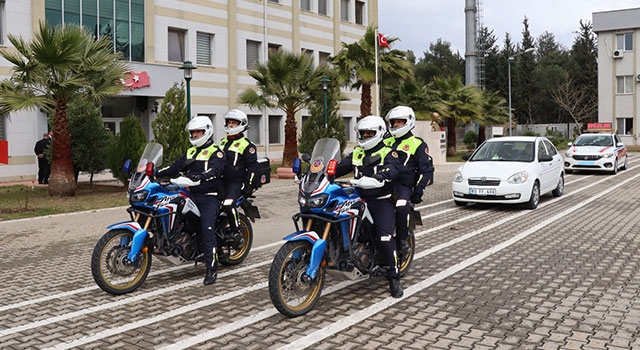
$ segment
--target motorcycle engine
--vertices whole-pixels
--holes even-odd
[[[374,263],[371,252],[367,244],[358,242],[353,246],[354,262],[355,267],[359,270],[364,274],[368,274],[373,266]]]
[[[195,240],[192,234],[183,231],[178,235],[174,239],[173,246],[171,254],[175,256],[180,256],[187,260],[191,260],[195,258],[197,251],[195,244]]]

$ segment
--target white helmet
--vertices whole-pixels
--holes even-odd
[[[211,121],[209,117],[203,116],[198,116],[191,119],[188,123],[185,129],[189,132],[189,139],[192,145],[196,147],[199,147],[205,144],[213,135],[213,126]],[[196,138],[191,138],[191,131],[195,130],[203,130],[204,134],[200,137]]]
[[[232,109],[226,113],[224,117],[225,123],[224,129],[227,135],[231,136],[236,135],[248,129],[249,128],[248,123],[248,119],[247,115],[243,112],[237,109]],[[239,122],[239,125],[235,127],[231,127],[227,126],[227,120],[235,120]]]
[[[359,146],[366,150],[372,149],[374,147],[384,139],[384,135],[386,132],[386,125],[384,121],[381,117],[371,115],[361,119],[357,124],[355,129],[357,133],[358,141]],[[366,138],[362,135],[364,131],[373,131],[376,133],[374,135]]]
[[[415,123],[416,119],[415,114],[412,108],[405,106],[397,106],[389,111],[386,116],[386,119],[389,123],[389,132],[395,137],[402,137],[415,127]],[[391,121],[396,119],[400,119],[405,120],[405,124],[399,127],[394,128]]]

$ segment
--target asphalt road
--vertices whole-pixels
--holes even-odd
[[[94,284],[90,270],[90,258],[93,247],[108,224],[129,219],[123,208],[14,221],[0,222],[0,340],[1,349],[81,348],[86,349],[147,349],[151,348],[236,349],[451,349],[505,348],[620,349],[639,348],[640,299],[639,292],[640,238],[637,227],[640,220],[640,157],[633,153],[629,169],[614,176],[586,173],[567,175],[565,194],[558,198],[544,196],[538,209],[532,211],[506,206],[482,206],[456,207],[450,197],[451,171],[436,170],[436,184],[430,187],[420,208],[425,224],[416,231],[417,251],[410,273],[401,281],[406,293],[402,299],[389,298],[386,280],[372,279],[352,281],[330,274],[319,302],[309,314],[290,320],[274,310],[267,291],[268,269],[283,237],[294,229],[290,217],[296,210],[296,186],[289,180],[277,180],[259,191],[255,200],[263,217],[254,224],[255,241],[248,259],[236,267],[221,269],[216,285],[202,286],[203,267],[190,265],[171,266],[155,259],[147,282],[133,294],[116,297],[106,294]]]

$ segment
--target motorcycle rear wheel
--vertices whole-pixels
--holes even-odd
[[[399,266],[399,272],[400,276],[406,275],[412,263],[414,257],[415,251],[415,237],[412,233],[409,236],[409,241],[410,249],[408,254],[403,254],[398,251],[400,261]]]
[[[150,270],[152,259],[152,254],[145,246],[141,251],[134,262],[128,261],[127,256],[131,249],[133,233],[128,230],[110,230],[102,236],[95,246],[92,256],[91,263],[91,268],[93,277],[98,286],[103,290],[111,294],[118,295],[129,293],[137,289],[145,280]]]
[[[305,314],[312,309],[320,298],[322,289],[325,281],[325,268],[321,266],[315,279],[311,282],[305,281],[302,278],[309,264],[311,255],[312,244],[307,241],[291,241],[284,244],[277,253],[271,265],[269,276],[269,292],[272,302],[278,311],[284,315],[291,318]]]
[[[248,255],[252,246],[253,236],[253,231],[251,222],[247,216],[243,214],[239,214],[240,228],[239,232],[242,237],[243,243],[241,246],[234,246],[223,242],[217,245],[222,249],[220,256],[220,263],[227,266],[240,264]]]

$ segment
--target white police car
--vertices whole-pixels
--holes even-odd
[[[626,147],[617,135],[613,133],[588,133],[580,135],[574,142],[568,144],[570,148],[565,152],[564,163],[564,169],[566,173],[570,173],[576,170],[595,171],[605,171],[614,174],[621,170],[627,169],[628,165],[628,157]]]

